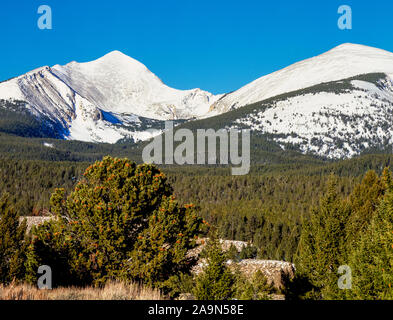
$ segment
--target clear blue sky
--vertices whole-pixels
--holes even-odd
[[[119,50],[143,63],[167,84],[175,88],[186,89],[197,87],[216,93],[232,91],[259,77],[298,61],[324,52],[341,43],[350,42],[373,46],[393,51],[393,2],[389,0],[377,1],[355,0],[351,1],[321,0],[316,1],[302,0],[275,1],[249,0],[234,1],[230,0],[112,0],[108,1],[78,0],[2,0],[0,6],[0,81],[15,76],[44,65],[64,64],[74,60],[83,62],[95,59],[112,50]],[[53,11],[53,30],[39,30],[37,26],[37,8],[43,4],[50,5]],[[353,30],[342,31],[337,28],[338,7],[344,4],[351,5],[353,12]]]

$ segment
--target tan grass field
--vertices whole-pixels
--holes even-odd
[[[104,288],[87,287],[83,288],[77,287],[63,287],[50,290],[45,289],[41,290],[28,284],[11,284],[7,286],[0,285],[0,300],[165,300],[165,298],[158,289],[152,289],[136,283],[126,284],[118,282],[110,282]]]

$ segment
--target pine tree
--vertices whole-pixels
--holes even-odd
[[[381,179],[383,183],[383,185],[385,190],[392,191],[393,189],[393,181],[392,174],[388,167],[385,167],[382,173],[382,175]]]
[[[392,287],[393,283],[393,190],[388,190],[371,221],[368,230],[362,235],[357,248],[351,255],[350,265],[352,269],[353,283],[353,288],[349,293],[349,298],[360,299],[393,299],[393,291]]]
[[[250,243],[249,242],[247,246],[243,246],[239,256],[241,260],[242,259],[255,259],[257,256],[258,252],[257,248]]]
[[[233,261],[236,262],[240,261],[240,254],[238,250],[234,244],[231,244],[227,252],[226,253],[228,259]]]
[[[346,243],[348,254],[352,251],[360,237],[367,229],[379,203],[385,192],[389,179],[388,171],[384,170],[383,177],[380,179],[374,171],[368,171],[364,177],[361,183],[356,186],[355,187],[349,198],[349,208],[351,213],[347,223],[346,230],[347,238]]]
[[[240,273],[237,274],[236,281],[236,290],[235,297],[240,300],[269,300],[271,295],[276,291],[272,283],[269,283],[265,275],[259,270],[251,275],[246,276]]]
[[[10,205],[8,199],[8,195],[6,195],[0,199],[0,283],[7,284],[16,280],[22,280],[24,276],[25,251],[26,247],[25,239],[26,233],[26,222],[24,219],[22,223],[19,222],[19,216],[15,210]]]
[[[172,189],[163,173],[153,165],[137,165],[127,159],[120,159],[106,157],[101,161],[97,162],[86,170],[84,177],[76,186],[73,192],[67,197],[64,189],[57,189],[51,198],[51,211],[56,214],[56,219],[34,229],[28,257],[28,278],[30,282],[35,281],[37,266],[41,264],[49,264],[58,275],[55,285],[78,284],[91,284],[100,285],[111,279],[136,280],[156,286],[178,272],[188,273],[196,260],[186,255],[187,251],[196,246],[195,239],[200,233],[202,221],[197,215],[195,206],[191,204],[182,206],[175,200]]]
[[[331,176],[328,183],[328,190],[326,195],[321,199],[319,207],[312,210],[310,221],[305,221],[298,249],[297,265],[299,266],[299,274],[307,275],[313,288],[318,288],[309,294],[311,298],[334,299],[341,295],[337,283],[339,276],[337,272],[340,265],[345,263],[346,258],[345,253],[345,230],[346,220],[349,213],[347,208],[337,194],[337,186],[335,177]]]
[[[235,277],[226,265],[226,255],[223,251],[219,240],[215,232],[214,232],[208,241],[205,249],[206,265],[203,270],[198,276],[196,280],[196,285],[194,295],[199,300],[227,300],[233,297],[234,291]]]

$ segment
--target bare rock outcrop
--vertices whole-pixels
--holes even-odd
[[[53,216],[28,216],[24,217],[20,217],[19,220],[20,222],[26,219],[27,227],[26,233],[27,232],[29,232],[34,225],[38,226],[38,225],[42,224],[47,221],[53,219]]]
[[[284,280],[284,278],[293,278],[295,274],[295,265],[292,263],[284,261],[252,259],[244,259],[237,262],[230,260],[227,261],[227,265],[233,270],[238,270],[247,277],[250,277],[258,271],[262,272],[265,276],[268,282],[278,289],[282,289]],[[232,244],[240,252],[244,246],[245,247],[249,245],[247,242],[227,240],[220,239],[223,251],[228,251]],[[199,239],[199,246],[188,253],[192,256],[199,256],[206,244],[209,238]],[[206,259],[200,259],[191,271],[195,274],[199,274],[207,264]]]

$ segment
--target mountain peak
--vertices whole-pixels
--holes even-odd
[[[125,55],[125,54],[118,50],[114,50],[112,51],[106,54],[109,55]]]
[[[342,43],[331,50],[335,50],[352,49],[356,49],[373,48],[365,45],[364,45],[352,43]],[[374,47],[373,49],[375,49]]]
[[[216,103],[211,109],[221,113],[225,112],[233,108],[237,108],[254,103],[285,93],[309,87],[325,82],[337,81],[343,79],[349,78],[357,75],[371,73],[380,73],[393,74],[393,53],[380,49],[358,44],[344,43],[320,55],[298,62],[278,71],[260,78],[227,95]]]
[[[116,50],[114,50],[97,59],[96,61],[104,60],[121,61],[133,62],[135,63],[142,64],[140,62],[125,54],[120,51]]]
[[[344,43],[335,47],[326,53],[333,53],[337,52],[339,53],[358,54],[362,54],[366,55],[371,54],[375,54],[393,56],[393,53],[390,52],[385,50],[373,47],[360,44],[348,43]]]
[[[100,58],[108,58],[123,59],[127,58],[130,59],[135,60],[133,59],[127,55],[118,50],[114,50],[109,52],[102,57]]]

